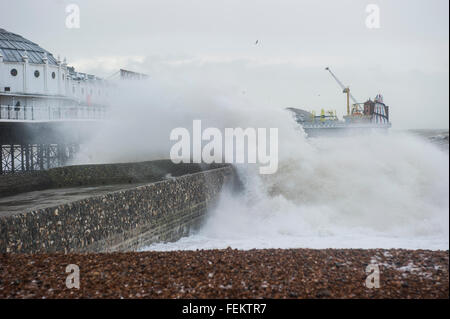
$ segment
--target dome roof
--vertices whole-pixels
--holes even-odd
[[[57,62],[53,55],[35,43],[28,40],[19,35],[12,33],[0,28],[0,53],[3,57],[3,60],[7,62],[23,62],[23,56],[25,55],[25,51],[30,63],[35,63],[40,64],[44,63],[43,59],[46,53],[47,55],[48,63],[56,66]]]

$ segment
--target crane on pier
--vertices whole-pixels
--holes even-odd
[[[357,101],[350,92],[350,88],[349,87],[344,85],[335,75],[330,69],[331,68],[327,67],[324,69],[327,70],[340,86],[343,90],[343,93],[346,93],[347,97],[347,115],[350,115],[350,98],[351,98],[358,111],[360,102],[359,104]]]

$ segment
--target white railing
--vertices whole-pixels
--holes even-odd
[[[105,119],[107,107],[103,106],[37,106],[16,106],[0,105],[0,120],[67,120],[85,120]]]

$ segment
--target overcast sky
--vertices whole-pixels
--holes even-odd
[[[338,110],[341,115],[345,110],[345,96],[323,67],[330,66],[358,100],[362,101],[381,92],[391,109],[391,119],[395,128],[448,128],[449,106],[449,27],[449,0],[387,0],[383,1],[343,0],[296,1],[276,0],[140,0],[82,0],[76,1],[54,0],[0,0],[0,27],[23,36],[39,44],[56,56],[67,57],[68,63],[81,71],[105,77],[122,68],[148,73],[153,79],[181,76],[202,77],[220,85],[231,85],[254,100],[283,107],[292,106],[318,110],[322,107]],[[78,3],[80,10],[80,29],[68,29],[65,25],[66,16],[65,9],[69,3]],[[373,3],[380,7],[380,29],[366,28],[366,6]]]

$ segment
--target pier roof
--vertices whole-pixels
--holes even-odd
[[[46,54],[48,61],[49,64],[57,65],[57,61],[53,55],[49,52],[41,47],[37,44],[21,36],[11,32],[5,30],[0,27],[0,52],[5,62],[23,62],[24,55],[28,56],[29,63],[35,63],[40,64],[44,63],[44,58]]]

